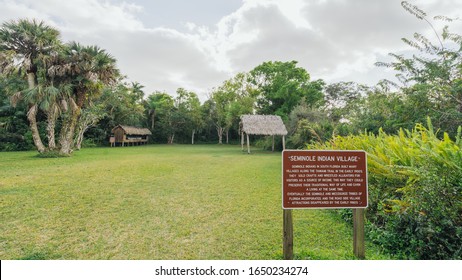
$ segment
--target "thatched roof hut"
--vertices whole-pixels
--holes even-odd
[[[281,117],[273,115],[242,115],[240,125],[241,136],[242,134],[241,142],[242,150],[244,143],[244,132],[247,136],[247,141],[248,153],[250,153],[249,135],[266,135],[273,136],[273,142],[272,149],[274,152],[274,135],[281,135],[283,138],[283,146],[285,146],[285,136],[288,132],[281,118]]]
[[[125,134],[132,135],[152,135],[151,131],[149,129],[145,128],[140,128],[131,126],[121,125],[119,123],[119,125],[113,128],[111,132],[114,133],[117,129],[121,128],[125,133]]]
[[[117,146],[117,144],[122,145],[120,146],[125,146],[125,144],[130,145],[135,145],[146,144],[148,141],[148,136],[152,134],[150,130],[146,128],[141,128],[123,125],[119,125],[115,127],[110,131],[115,135],[110,137],[110,142],[111,146]]]
[[[241,124],[240,129],[247,134],[254,135],[287,135],[287,130],[281,118],[281,117],[273,115],[241,115]]]

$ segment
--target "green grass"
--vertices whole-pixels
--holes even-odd
[[[37,158],[35,152],[0,153],[0,259],[282,259],[281,159],[280,153],[271,153],[255,150],[252,156],[242,153],[239,146],[197,145],[153,145],[137,147],[84,149],[67,158]],[[330,210],[296,210],[294,214],[294,254],[296,259],[354,259],[352,251],[352,228]],[[379,253],[375,247],[367,243],[366,257],[370,259],[385,259],[389,257]]]

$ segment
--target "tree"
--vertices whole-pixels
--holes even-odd
[[[0,74],[0,151],[28,150],[34,147],[27,119],[27,106],[24,104],[18,104],[18,106],[12,106],[8,93],[9,91],[14,92],[22,88],[27,87],[27,83],[17,75],[14,75],[7,78],[4,75]]]
[[[324,88],[324,96],[325,100],[322,107],[328,114],[330,119],[335,122],[344,121],[350,121],[360,109],[360,101],[369,94],[372,90],[370,87],[352,82],[340,82],[327,85]]]
[[[141,100],[143,100],[144,96],[145,95],[143,90],[144,86],[137,82],[131,82],[130,86],[131,94],[131,95],[136,103],[137,102]]]
[[[409,116],[403,113],[413,114],[414,112],[412,108],[404,109],[408,106],[403,103],[402,96],[395,93],[386,93],[379,91],[369,93],[367,96],[361,98],[358,102],[360,104],[359,109],[354,114],[350,114],[348,118],[354,130],[361,133],[365,131],[377,134],[380,130],[390,133],[394,133],[402,127],[405,128],[410,124],[411,126],[415,124],[415,118],[409,119]]]
[[[11,73],[16,71],[25,77],[28,83],[28,90],[22,90],[17,97],[21,98],[27,95],[25,99],[28,104],[28,111],[27,115],[35,146],[40,153],[45,152],[45,147],[42,141],[37,124],[37,115],[39,108],[38,104],[42,98],[42,94],[46,95],[47,91],[44,88],[38,89],[38,81],[37,72],[44,68],[43,61],[51,54],[57,50],[60,45],[59,36],[59,31],[51,27],[46,25],[42,22],[32,21],[22,19],[17,21],[12,21],[4,23],[0,29],[0,51],[2,54],[0,63],[2,70]]]
[[[417,7],[403,0],[402,5],[404,9],[413,15],[418,19],[426,22],[435,35],[433,40],[419,33],[414,33],[413,39],[402,38],[403,42],[415,49],[416,53],[412,57],[391,53],[391,55],[394,61],[389,63],[380,62],[376,63],[377,65],[391,68],[399,72],[396,75],[400,83],[387,82],[399,88],[404,95],[413,95],[409,98],[422,97],[431,102],[433,106],[429,116],[435,121],[434,124],[455,135],[455,128],[461,124],[462,112],[462,55],[460,47],[462,43],[462,35],[449,32],[449,25],[446,25],[439,33],[436,29],[431,20],[429,20],[426,13]],[[433,20],[442,20],[449,23],[455,20],[442,16],[436,16]],[[427,97],[422,96],[422,92],[426,92]],[[438,124],[439,119],[444,121]],[[415,105],[415,110],[419,109]]]
[[[179,117],[183,118],[183,123],[182,129],[184,130],[191,131],[191,144],[194,144],[194,140],[197,130],[201,128],[202,124],[201,111],[201,106],[200,101],[196,93],[188,91],[180,87],[177,91],[177,96],[175,100],[175,106],[178,111]]]
[[[172,102],[171,97],[171,96],[164,92],[161,92],[157,91],[152,94],[148,96],[147,100],[144,104],[148,117],[150,121],[150,125],[151,131],[154,131],[156,119],[158,114],[163,112],[164,109]]]
[[[307,144],[312,144],[316,142],[322,142],[330,140],[334,136],[341,134],[344,134],[344,124],[340,123],[338,119],[334,118],[330,115],[330,111],[325,108],[313,108],[303,99],[291,112],[287,122],[288,136],[287,147],[296,149],[305,148]]]
[[[249,80],[252,85],[255,86],[259,93],[256,101],[257,113],[262,114],[275,114],[281,116],[282,120],[287,120],[288,116],[294,107],[298,105],[302,98],[304,97],[309,106],[315,106],[318,102],[322,100],[322,88],[323,82],[317,81],[313,84],[309,83],[310,76],[305,69],[296,66],[297,61],[283,62],[278,61],[274,62],[265,62],[251,70]]]
[[[175,105],[175,101],[173,97],[166,93],[157,91],[150,95],[145,106],[146,107],[150,117],[153,130],[154,137],[159,137],[163,139],[167,138],[167,143],[172,145],[175,138],[175,135],[179,128],[178,126],[182,125],[185,121],[183,117],[178,113],[178,109]]]
[[[61,155],[70,155],[73,149],[75,130],[83,109],[87,106],[91,106],[91,101],[100,96],[104,85],[109,85],[114,84],[119,76],[119,72],[115,65],[116,60],[105,51],[96,46],[82,46],[78,43],[72,42],[67,44],[63,51],[55,58],[54,65],[48,69],[48,73],[54,78],[58,79],[60,83],[70,85],[72,90],[69,94],[64,97],[62,101],[66,103],[66,109],[64,113],[59,142]]]
[[[209,142],[216,141],[220,140],[219,139],[215,123],[215,102],[210,98],[209,98],[202,104],[201,109],[201,118],[203,122],[203,131],[202,140]]]
[[[235,96],[234,92],[228,91],[222,87],[213,90],[210,98],[211,104],[209,114],[210,112],[210,118],[213,122],[215,126],[217,132],[218,138],[218,143],[221,144],[223,143],[223,135],[225,131],[225,127],[227,126],[227,116],[230,105],[233,100],[235,100]]]
[[[213,91],[210,98],[211,103],[210,110],[210,116],[215,126],[217,132],[219,145],[223,143],[223,135],[226,135],[226,143],[229,143],[229,131],[233,125],[237,125],[240,115],[245,114],[249,114],[253,112],[253,108],[255,101],[256,92],[252,85],[248,82],[249,78],[245,73],[238,73],[236,76],[223,82],[224,83]]]
[[[240,116],[246,114],[252,114],[254,109],[255,99],[257,92],[253,86],[248,82],[249,78],[249,75],[245,73],[239,73],[232,78],[224,82],[223,87],[226,90],[232,92],[234,96],[234,100],[231,100],[228,110],[227,110],[225,122],[226,124],[225,129],[226,139],[226,143],[229,143],[229,130],[234,126],[238,131],[239,129],[238,125],[240,120]]]
[[[96,102],[98,103],[87,107],[82,110],[79,120],[76,127],[76,131],[74,139],[74,146],[77,150],[81,150],[83,139],[84,141],[84,135],[87,130],[91,127],[96,125],[99,121],[107,115],[104,107],[104,103]]]
[[[81,118],[85,119],[84,114],[89,111],[93,114],[96,113],[96,117],[100,118],[97,128],[89,128],[89,133],[100,141],[104,141],[107,143],[110,131],[119,124],[133,126],[144,126],[146,122],[144,105],[145,101],[141,99],[140,95],[133,91],[132,85],[123,82],[121,76],[115,85],[103,87],[102,96],[91,102],[93,106],[87,106],[82,112]]]

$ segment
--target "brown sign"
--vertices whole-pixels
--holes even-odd
[[[366,208],[368,204],[367,179],[367,157],[365,151],[317,151],[285,150],[282,154],[283,182],[283,209],[311,208]]]

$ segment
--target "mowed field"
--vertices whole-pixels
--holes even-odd
[[[282,259],[281,159],[281,154],[254,149],[251,155],[241,152],[240,146],[226,145],[149,145],[136,147],[112,148],[90,148],[75,152],[71,158],[37,158],[35,152],[22,152],[0,153],[0,259],[148,259],[152,260],[183,259]],[[352,248],[352,226],[346,223],[330,210],[295,210],[294,214],[294,254],[296,259],[354,259]],[[366,242],[366,259],[388,259],[375,247]]]

